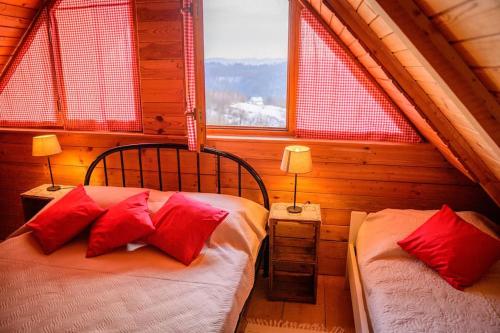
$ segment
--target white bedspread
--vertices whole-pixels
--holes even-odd
[[[260,243],[264,236],[268,210],[255,203],[245,199],[230,196],[211,194],[186,193],[191,197],[208,202],[215,206],[231,211],[225,221],[216,229],[199,257],[188,267],[149,246],[130,252],[123,249],[102,256],[86,259],[86,238],[83,236],[48,256],[44,255],[30,233],[22,233],[13,237],[0,244],[0,332],[204,332],[231,332],[235,329],[241,309],[252,288],[254,276],[254,265]],[[131,189],[90,187],[86,191],[104,207],[106,207],[144,189]],[[157,211],[172,193],[151,191],[149,206],[152,211]]]
[[[395,243],[409,234],[428,219],[435,211],[396,210],[387,209],[377,213],[369,214],[359,231],[356,246],[358,263],[365,293],[367,305],[374,332],[405,332],[431,332],[436,333],[467,332],[500,333],[500,262],[497,262],[479,282],[462,292],[453,288],[436,273],[417,259],[413,258]],[[483,230],[487,229],[486,222],[477,214],[465,211],[461,216]]]

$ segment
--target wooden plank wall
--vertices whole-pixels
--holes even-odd
[[[13,54],[19,42],[30,24],[32,19],[35,15],[37,10],[41,3],[41,0],[2,0],[0,3],[0,74],[1,74],[5,66]]]
[[[439,152],[429,144],[409,145],[378,143],[284,141],[276,139],[251,139],[211,137],[208,144],[222,150],[230,151],[242,157],[255,167],[264,179],[272,202],[292,201],[293,192],[293,177],[282,172],[279,168],[283,148],[289,144],[298,143],[307,144],[312,148],[313,160],[313,172],[299,177],[298,190],[298,202],[310,201],[321,204],[324,221],[321,233],[320,254],[320,272],[328,274],[344,274],[350,210],[375,211],[390,207],[397,208],[435,209],[448,202],[454,209],[473,209],[491,216],[499,216],[498,209],[481,189],[448,164]],[[0,237],[4,237],[23,222],[19,196],[21,192],[49,181],[46,159],[31,156],[31,139],[36,132],[0,131]],[[62,133],[57,134],[64,152],[52,159],[54,176],[57,183],[74,185],[83,182],[86,169],[95,157],[105,149],[119,144],[160,141],[158,136]],[[183,190],[196,191],[195,158],[194,153],[182,152]],[[216,192],[216,164],[214,158],[206,157],[202,159],[202,190]],[[236,166],[232,163],[223,161],[221,165],[222,178],[221,183],[222,193],[237,194]],[[155,152],[146,150],[143,157],[145,173],[145,185],[152,188],[158,188]],[[172,154],[164,153],[162,157],[163,175],[168,184],[167,188],[173,190],[177,187],[176,165]],[[137,156],[125,153],[125,161],[127,186],[139,186]],[[260,193],[249,175],[243,174],[243,195],[251,199],[261,201]],[[120,185],[121,179],[118,159],[109,159],[110,184]],[[93,184],[103,184],[102,168],[92,180]]]
[[[310,201],[322,204],[324,223],[321,234],[320,272],[328,274],[344,274],[349,215],[351,210],[375,211],[389,207],[402,208],[435,209],[446,202],[456,209],[475,209],[492,217],[500,215],[498,209],[480,188],[451,166],[431,144],[410,145],[385,143],[317,142],[256,138],[234,138],[210,137],[208,145],[240,155],[256,168],[265,180],[272,202],[292,201],[293,177],[280,171],[279,165],[283,149],[286,145],[295,143],[306,144],[312,148],[314,171],[299,178],[298,202]],[[184,134],[182,41],[179,10],[180,1],[154,1],[136,0],[142,98],[146,135],[57,132],[64,152],[52,159],[56,183],[72,185],[82,183],[87,167],[98,154],[110,147],[127,143],[170,141],[172,135]],[[0,238],[4,237],[22,223],[22,213],[19,196],[24,191],[49,181],[46,159],[31,156],[31,139],[38,131],[0,130]],[[194,154],[186,152],[182,154],[183,190],[196,190],[197,186],[194,165]],[[216,167],[213,158],[202,158],[202,187],[204,191],[216,191]],[[234,164],[222,162],[222,193],[237,194]],[[156,188],[157,183],[155,154],[146,150],[143,156],[146,186]],[[175,189],[177,182],[175,165],[170,154],[164,153],[162,157],[163,172],[169,189]],[[128,186],[136,186],[140,183],[136,157],[125,153]],[[248,175],[244,175],[244,195],[255,200],[261,200],[257,188]],[[116,160],[109,159],[110,184],[120,185],[121,177]],[[93,184],[103,183],[102,169],[97,169]]]
[[[151,134],[186,135],[186,128],[184,110],[184,76],[181,1],[173,0],[136,0],[136,16],[141,84],[141,92],[144,126],[144,133]]]
[[[299,176],[297,201],[302,202],[310,201],[321,205],[323,218],[319,256],[321,274],[344,274],[349,224],[349,219],[351,210],[376,211],[386,208],[417,209],[437,209],[446,202],[456,209],[481,211],[493,218],[500,216],[499,210],[479,186],[473,184],[464,176],[449,164],[431,144],[392,144],[333,142],[319,142],[283,141],[232,139],[209,139],[210,144],[222,150],[230,151],[244,158],[257,169],[263,178],[269,192],[272,202],[291,202],[293,198],[293,176],[285,174],[279,170],[283,148],[289,144],[305,144],[311,147],[313,159],[313,171],[307,175]],[[235,193],[236,179],[226,174],[222,185],[228,193]],[[258,196],[255,185],[249,182],[244,193],[250,197]]]

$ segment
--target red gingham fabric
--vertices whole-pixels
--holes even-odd
[[[421,138],[396,107],[374,82],[370,80],[356,61],[347,53],[321,24],[307,8],[301,11],[300,28],[296,123],[296,135],[301,138],[323,139],[358,140],[368,140],[413,143],[421,142]]]
[[[189,150],[194,151],[198,149],[197,144],[197,137],[196,122],[194,118],[187,114],[189,114],[195,111],[196,99],[196,93],[195,60],[194,37],[194,25],[192,12],[193,0],[183,0],[183,24],[184,30],[184,57],[186,101],[187,126],[188,142]]]
[[[58,125],[55,90],[51,65],[46,12],[44,11],[30,33],[14,61],[7,71],[0,85],[0,126],[7,127],[53,127]]]
[[[133,12],[133,2],[128,0],[61,0],[51,10],[51,23],[53,28],[57,62],[56,67],[57,73],[66,102],[65,117],[65,128],[76,130],[109,131],[142,131],[142,123],[139,96],[139,80],[136,51]]]

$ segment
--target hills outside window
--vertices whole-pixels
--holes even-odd
[[[204,39],[206,115],[207,125],[219,127],[243,127],[277,129],[285,129],[287,125],[287,82],[288,52],[288,22],[289,0],[212,0],[204,2]]]

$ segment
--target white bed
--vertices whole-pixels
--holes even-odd
[[[409,234],[437,211],[400,210],[388,209],[376,213],[368,214],[361,212],[353,212],[351,216],[351,226],[348,253],[348,278],[351,291],[355,320],[356,332],[500,332],[500,262],[496,263],[482,279],[464,291],[456,290],[443,280],[439,275],[417,259],[412,257],[395,244]],[[463,212],[458,214],[482,230],[492,235],[490,221],[476,213]]]
[[[261,242],[266,234],[267,210],[256,203],[243,198],[217,194],[195,193],[184,193],[188,196],[210,203],[214,206],[228,210],[230,214],[214,232],[199,257],[188,267],[149,246],[132,251],[120,250],[94,258],[85,258],[86,246],[86,236],[80,237],[49,256],[44,255],[35,240],[23,227],[0,245],[0,332],[79,332],[83,331],[102,332],[134,331],[149,332],[234,332],[239,315],[252,288],[254,280],[254,266]],[[107,207],[145,189],[135,188],[86,187],[87,193],[103,207]],[[151,190],[149,209],[154,212],[159,209],[172,193]]]

